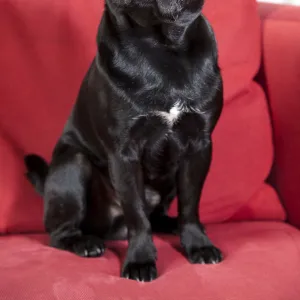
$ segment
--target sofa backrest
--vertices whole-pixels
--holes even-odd
[[[0,15],[0,29],[1,43],[0,68],[1,72],[0,91],[0,158],[1,167],[0,180],[1,201],[0,206],[0,232],[42,231],[42,202],[24,178],[24,168],[21,157],[26,153],[38,153],[49,159],[54,145],[60,134],[78,92],[81,81],[96,51],[95,39],[97,28],[103,9],[103,0],[74,0],[70,1],[52,0],[8,0],[1,4]],[[200,215],[204,222],[219,222],[231,220],[265,219],[282,220],[285,215],[275,192],[265,182],[272,164],[273,152],[270,121],[264,92],[253,79],[260,65],[260,24],[255,0],[206,0],[204,13],[211,22],[216,33],[220,51],[220,64],[224,80],[225,96],[225,104],[222,116],[213,136],[214,142],[213,163],[204,189]],[[176,214],[176,202],[171,208],[170,214]]]

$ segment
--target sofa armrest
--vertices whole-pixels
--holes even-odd
[[[270,4],[260,4],[260,11],[262,18],[263,46],[263,65],[268,96],[274,131],[275,157],[274,172],[273,170],[272,179],[279,193],[286,208],[289,222],[300,228],[300,7],[294,6],[286,6]]]

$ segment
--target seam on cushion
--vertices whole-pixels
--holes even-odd
[[[207,212],[207,215],[210,216],[220,212],[223,212],[224,214],[224,208],[225,210],[225,211],[230,210],[231,210],[231,207],[235,207],[237,205],[230,203],[232,204],[222,205],[222,207],[219,207],[219,204],[217,204],[217,207],[215,207]],[[231,215],[224,217],[220,218],[223,220],[219,222],[223,222],[222,223],[226,222],[232,218],[232,216],[236,214],[236,210],[232,215],[231,217]],[[218,197],[218,200],[215,201],[218,203],[221,201],[222,197]],[[207,224],[212,224],[212,222],[208,222]],[[214,206],[210,204],[210,207],[212,207]],[[201,212],[201,208],[200,209],[200,214]],[[201,206],[201,204],[199,205]]]
[[[254,82],[256,82],[252,79],[250,79],[248,83],[242,88],[234,93],[231,97],[227,98],[225,102],[226,107],[228,106],[226,105],[231,105],[232,103],[233,102],[239,98],[250,93],[250,89],[249,86]]]
[[[238,209],[226,220],[228,220],[230,221],[237,213],[245,207],[247,207],[254,196],[260,192],[265,185],[266,185],[270,186],[268,187],[274,189],[272,186],[265,181],[263,181],[259,188],[251,195],[247,201],[240,205]],[[284,211],[284,212],[286,216],[286,212],[285,209],[282,204],[282,202],[278,198],[279,203],[282,207]],[[278,195],[276,190],[274,190],[274,193]],[[262,219],[268,221],[270,221],[267,219]]]
[[[236,210],[228,219],[229,220],[233,218],[237,213],[245,207],[247,207],[252,198],[260,191],[262,187],[260,186],[249,198],[247,201],[240,205],[239,206]],[[265,182],[262,183],[265,184]]]

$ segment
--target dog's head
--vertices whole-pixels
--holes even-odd
[[[116,11],[126,14],[139,24],[159,23],[182,22],[187,22],[200,12],[203,5],[204,0],[106,0],[109,7]]]

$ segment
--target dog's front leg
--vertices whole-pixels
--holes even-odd
[[[200,196],[210,165],[212,152],[212,147],[210,138],[201,142],[200,149],[184,158],[179,169],[177,181],[178,189],[179,211],[180,233],[181,243],[185,251],[188,258],[191,263],[219,263],[222,259],[221,252],[214,246],[207,236],[199,220],[199,215],[198,211]]]
[[[134,159],[118,155],[111,158],[111,170],[114,187],[121,201],[126,225],[128,230],[128,238],[129,244],[125,261],[122,268],[121,275],[122,277],[140,281],[151,281],[157,277],[156,262],[156,249],[152,241],[151,226],[149,221],[146,215],[144,206],[145,200],[145,196],[142,170],[138,159]]]

